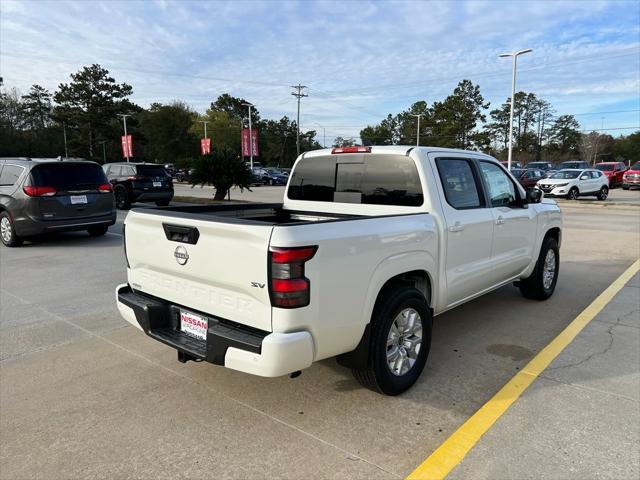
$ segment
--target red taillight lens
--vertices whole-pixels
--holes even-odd
[[[27,195],[32,197],[51,196],[55,195],[57,191],[55,188],[47,186],[23,186],[23,190]]]
[[[333,148],[331,152],[333,154],[356,153],[371,153],[371,147],[359,146],[351,146],[349,147],[341,147]]]
[[[101,192],[108,193],[113,191],[113,188],[111,184],[110,183],[106,183],[98,186],[98,191]]]
[[[271,248],[271,258],[274,263],[282,263],[305,262],[311,259],[315,254],[317,247],[313,246],[314,247],[307,247],[286,249],[282,248]]]
[[[307,246],[309,247],[285,248],[271,248],[269,253],[270,257],[270,269],[271,279],[270,290],[272,306],[283,308],[296,308],[307,306],[310,301],[310,281],[304,275],[304,263],[314,257],[318,246]]]

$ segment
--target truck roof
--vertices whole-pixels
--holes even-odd
[[[489,158],[493,158],[481,152],[475,151],[449,148],[425,146],[397,145],[392,145],[390,146],[371,146],[371,153],[395,155],[407,155],[412,149],[419,149],[426,152],[451,153],[454,154],[467,154],[471,153],[475,155],[480,155]],[[332,152],[332,148],[326,148],[305,152],[302,154],[302,158],[309,158],[330,155]]]

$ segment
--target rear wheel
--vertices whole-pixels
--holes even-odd
[[[116,207],[121,210],[125,210],[129,209],[131,204],[128,195],[126,191],[123,187],[116,187],[114,194],[115,194]]]
[[[517,283],[523,296],[531,299],[542,300],[548,299],[554,292],[559,271],[559,250],[558,245],[555,239],[551,237],[546,237],[543,242],[537,263],[531,275],[526,279]]]
[[[0,239],[5,246],[10,247],[17,247],[23,244],[23,239],[16,234],[14,226],[10,216],[9,216],[8,212],[2,212],[0,215]]]
[[[572,187],[568,193],[567,195],[567,199],[570,200],[576,200],[578,197],[579,196],[579,192],[577,188],[576,187]]]
[[[416,382],[425,366],[431,343],[432,317],[424,296],[415,288],[400,287],[386,293],[378,302],[371,321],[371,342],[367,367],[353,370],[354,377],[365,387],[387,395],[397,395],[408,389]]]
[[[108,226],[97,226],[95,227],[91,227],[87,230],[90,236],[95,237],[102,236],[106,234],[108,230]]]
[[[603,201],[607,199],[609,190],[608,187],[604,186],[600,189],[600,190],[597,195],[597,199]]]
[[[154,203],[158,206],[168,206],[170,204],[170,200],[159,200]]]

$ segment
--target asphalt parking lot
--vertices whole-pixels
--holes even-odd
[[[562,203],[565,221],[558,288],[551,300],[541,303],[522,298],[516,288],[508,286],[436,318],[432,350],[426,368],[416,386],[400,397],[390,398],[362,389],[347,371],[330,359],[314,365],[297,378],[263,379],[206,364],[178,364],[175,351],[144,336],[119,318],[114,301],[114,287],[126,280],[121,233],[122,211],[117,222],[103,238],[90,238],[82,233],[63,234],[30,242],[17,249],[0,248],[0,478],[273,478],[402,478],[409,474],[640,256],[640,209],[627,205],[600,208],[587,202]],[[523,396],[514,415],[495,427],[453,474],[459,478],[503,478],[521,475],[514,465],[539,478],[586,478],[580,466],[585,450],[591,454],[588,464],[594,477],[637,478],[638,466],[640,379],[637,354],[640,346],[636,290],[630,290],[631,320],[624,335],[629,354],[614,357],[609,368],[597,371],[601,378],[625,380],[613,394],[628,399],[630,407],[620,408],[605,396],[595,405],[579,401],[586,389],[562,390],[539,386],[537,396]],[[553,400],[584,407],[574,422],[563,412],[561,424],[568,443],[542,449],[527,436],[539,432],[552,432],[560,420],[549,410]],[[590,420],[602,417],[610,419],[609,427],[628,426],[615,444],[589,443],[603,432],[588,428]],[[593,343],[571,353],[585,367],[609,334],[603,329],[591,332]],[[525,457],[520,453],[529,447],[545,455]],[[640,192],[625,192],[633,201]],[[559,374],[546,382],[564,381]],[[553,468],[537,469],[547,461]],[[279,187],[260,187],[281,192]]]

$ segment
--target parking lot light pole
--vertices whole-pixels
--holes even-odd
[[[127,131],[126,118],[131,116],[131,114],[118,114],[116,115],[122,117],[123,121],[124,129],[124,133],[125,139],[127,136]],[[124,149],[126,150],[126,161],[128,162],[130,161],[128,153],[128,149]]]
[[[422,115],[423,117],[423,114],[411,114],[411,116],[417,117],[417,133],[416,146],[419,146],[420,144],[420,139],[419,141],[420,135],[420,120]]]
[[[204,138],[207,139],[207,124],[211,122],[208,121],[200,121],[204,126]]]
[[[507,167],[511,171],[512,155],[513,129],[514,102],[515,92],[516,75],[517,57],[520,55],[528,53],[532,51],[532,49],[526,49],[515,52],[500,54],[499,57],[513,57],[512,68],[512,91],[511,95],[510,116],[509,131],[508,154],[508,163]]]
[[[248,117],[249,123],[249,141],[250,163],[250,167],[252,173],[253,171],[253,147],[252,128],[251,111],[251,107],[254,105],[250,103],[244,103],[241,105],[249,107],[248,108],[249,113]]]
[[[63,132],[64,144],[65,154],[65,158],[68,158],[67,138],[66,131],[66,124],[67,123],[63,122]]]

